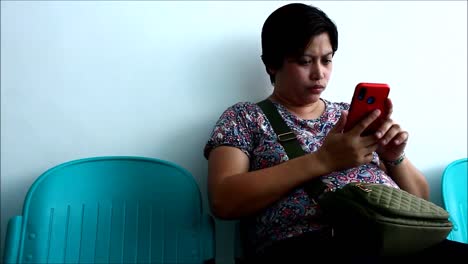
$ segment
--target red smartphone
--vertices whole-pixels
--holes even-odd
[[[358,84],[355,88],[351,102],[346,124],[344,130],[346,132],[353,128],[356,124],[376,109],[380,109],[381,113],[380,116],[360,135],[366,136],[375,132],[382,123],[382,119],[386,117],[387,115],[385,104],[390,91],[389,85],[384,83],[367,83],[363,82]]]

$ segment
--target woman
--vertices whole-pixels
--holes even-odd
[[[391,100],[387,102],[388,114],[379,129],[373,135],[361,136],[361,132],[381,114],[377,109],[348,132],[342,132],[347,116],[348,104],[331,102],[321,97],[331,76],[334,55],[338,47],[338,33],[335,25],[324,12],[314,7],[303,4],[288,4],[274,11],[265,21],[262,31],[262,59],[274,88],[268,99],[272,101],[287,124],[297,137],[306,155],[289,160],[284,149],[278,141],[270,123],[256,103],[240,102],[226,109],[217,122],[204,150],[205,157],[209,160],[209,173],[208,186],[211,208],[215,216],[225,219],[241,219],[246,253],[255,262],[296,262],[312,255],[328,257],[335,252],[350,251],[348,246],[339,244],[332,236],[331,229],[321,216],[321,211],[304,190],[305,184],[319,177],[331,189],[340,187],[352,181],[376,182],[403,189],[427,200],[429,196],[428,184],[423,174],[405,157],[404,152],[409,136],[391,117],[392,107]],[[368,254],[363,250],[355,256]]]

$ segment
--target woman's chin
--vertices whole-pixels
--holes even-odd
[[[306,101],[309,103],[314,103],[320,101],[321,97],[321,94],[310,94],[312,95],[308,95],[306,98]]]

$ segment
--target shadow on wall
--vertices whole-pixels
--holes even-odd
[[[272,90],[270,82],[260,57],[261,53],[260,45],[247,36],[243,39],[224,39],[217,43],[206,44],[195,56],[189,58],[189,65],[197,78],[196,80],[191,80],[190,89],[201,92],[193,93],[200,98],[189,98],[185,105],[191,107],[197,114],[195,120],[188,118],[183,123],[184,129],[171,132],[171,136],[157,146],[157,153],[167,153],[166,159],[174,161],[189,170],[198,181],[202,193],[204,206],[209,210],[206,185],[208,168],[207,161],[203,155],[203,150],[206,143],[218,118],[226,108],[240,101],[256,102],[266,98]],[[216,258],[221,263],[230,263],[234,258],[235,252],[235,221],[225,221],[216,219]]]
[[[240,101],[248,101],[255,102],[266,98],[272,90],[272,88],[260,57],[261,53],[260,44],[252,41],[253,37],[245,36],[234,39],[223,39],[218,42],[209,42],[200,44],[203,48],[197,48],[184,64],[196,78],[191,79],[186,89],[191,89],[190,97],[178,98],[178,107],[186,107],[184,119],[180,122],[181,129],[171,132],[169,137],[155,145],[156,153],[165,153],[167,159],[174,161],[188,169],[197,179],[201,180],[201,184],[205,184],[207,169],[207,162],[203,155],[203,150],[206,143],[218,118],[226,108]]]
[[[429,184],[430,189],[430,193],[429,200],[436,204],[440,206],[442,206],[441,184],[441,179],[443,172],[445,168],[443,167],[433,167],[435,168],[426,169],[421,172],[425,175],[425,176]]]
[[[202,69],[199,76],[205,80],[210,79],[213,81],[209,93],[213,95],[210,117],[206,125],[205,135],[202,137],[201,146],[203,147],[210,134],[213,127],[219,116],[225,108],[239,101],[245,101],[256,102],[264,99],[271,93],[272,87],[261,59],[261,45],[259,41],[253,41],[260,38],[256,36],[239,36],[239,38],[225,39],[213,44],[210,49],[204,49],[210,53],[201,55],[210,62],[206,65],[213,65],[212,69]],[[218,262],[223,263],[232,263],[238,252],[236,252],[236,221],[222,220],[216,219],[216,256]],[[200,171],[200,176],[206,177],[206,171]],[[207,102],[205,97],[200,100]]]
[[[182,129],[171,132],[170,138],[157,144],[157,153],[167,153],[167,159],[174,161],[188,169],[198,179],[203,193],[207,191],[205,187],[207,170],[207,161],[203,155],[203,150],[206,143],[218,118],[226,108],[240,101],[248,101],[255,102],[267,97],[272,88],[260,57],[260,45],[247,36],[245,38],[233,39],[224,39],[217,42],[204,43],[203,48],[198,49],[196,54],[187,58],[188,62],[184,63],[191,69],[192,75],[197,77],[191,80],[189,89],[195,91],[190,93],[191,97],[181,102],[181,107],[187,107],[187,118],[183,119]]]
[[[190,122],[184,125],[189,127],[190,131],[175,130],[166,141],[158,143],[157,149],[157,153],[166,153],[165,158],[178,164],[190,171],[196,180],[199,186],[201,192],[202,198],[203,209],[211,214],[208,198],[207,185],[207,177],[208,167],[207,161],[203,155],[203,149],[208,138],[215,121],[214,119],[209,121],[197,122]],[[215,218],[215,236],[216,250],[215,254],[217,263],[232,263],[234,257],[235,241],[235,237],[234,233],[235,229],[234,221],[223,221]]]

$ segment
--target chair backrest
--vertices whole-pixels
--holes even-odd
[[[452,162],[446,167],[442,175],[442,198],[445,209],[449,212],[451,220],[454,226],[452,232],[448,235],[448,239],[465,243],[468,243],[468,205],[467,207],[468,199],[468,180],[467,182],[468,175],[468,170],[467,166],[468,162],[468,158],[463,158]]]
[[[213,224],[209,215],[203,211],[201,194],[194,178],[187,170],[171,162],[151,158],[124,156],[88,158],[72,161],[59,165],[47,171],[38,178],[31,187],[24,202],[23,218],[18,257],[19,262],[34,263],[202,263],[214,256],[214,239]]]

